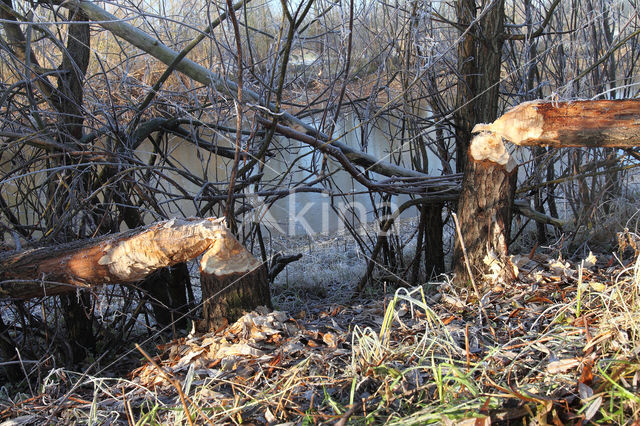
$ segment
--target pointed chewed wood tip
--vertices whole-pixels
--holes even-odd
[[[203,274],[213,275],[219,277],[248,273],[260,267],[262,263],[256,258],[227,230],[220,233],[218,237],[203,255],[200,267]]]
[[[505,167],[506,171],[510,173],[517,165],[517,164],[507,150],[500,136],[490,132],[483,131],[477,135],[472,139],[469,152],[474,161],[489,161],[496,163]]]
[[[477,124],[473,129],[472,133],[490,132],[511,142],[517,145],[525,144],[529,141],[537,140],[543,134],[544,116],[537,110],[542,101],[533,101],[523,103],[513,108],[505,113],[491,124],[481,123]]]

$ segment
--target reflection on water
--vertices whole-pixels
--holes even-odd
[[[382,207],[381,196],[369,194],[365,187],[358,183],[335,162],[322,156],[306,144],[281,137],[275,137],[271,149],[272,155],[265,163],[261,191],[268,191],[288,189],[314,174],[307,182],[317,179],[322,162],[326,161],[325,175],[331,175],[329,180],[314,186],[322,189],[324,193],[294,193],[267,206],[259,196],[250,197],[245,200],[254,206],[253,211],[244,215],[243,221],[259,221],[276,233],[294,235],[335,232],[345,226],[343,220],[356,227],[374,219],[373,206]],[[218,156],[190,142],[177,137],[170,137],[163,146],[167,160],[162,166],[153,166],[153,173],[147,174],[149,180],[140,186],[143,192],[153,188],[159,188],[154,195],[158,202],[154,207],[159,213],[148,211],[145,216],[147,223],[168,217],[185,217],[196,216],[210,201],[206,195],[213,189],[216,194],[225,195],[227,186],[228,172],[231,168],[232,160]],[[378,119],[378,124],[367,126],[367,151],[381,160],[395,162],[402,160],[403,164],[410,167],[408,148],[402,146],[387,135],[397,133],[397,127],[392,128],[393,123],[385,119]],[[5,180],[2,184],[3,196],[21,223],[35,224],[41,221],[28,206],[18,205],[15,182]],[[353,117],[345,117],[337,126],[333,134],[342,136],[341,141],[356,148],[361,148],[361,135],[363,131]],[[152,155],[159,155],[153,144],[147,140],[136,151],[137,159],[146,164],[157,164],[150,161]],[[429,152],[430,174],[439,174],[439,160]],[[222,146],[231,146],[231,142],[223,139],[220,135],[210,134],[207,138]],[[389,204],[392,210],[407,200],[408,196],[394,196]],[[33,169],[33,182],[43,182],[47,175],[40,169]],[[190,179],[181,170],[204,180],[206,188]],[[415,209],[409,209],[402,217],[408,217],[416,215]],[[252,184],[244,190],[248,195],[255,190]],[[219,206],[212,214],[220,216],[224,213]],[[37,196],[46,198],[46,191],[42,187]],[[371,179],[385,178],[372,172]],[[41,205],[46,204],[46,200],[42,198]],[[140,194],[132,194],[134,200]]]
[[[257,214],[262,216],[262,223],[278,232],[290,235],[295,235],[334,232],[344,227],[344,220],[356,227],[364,223],[374,220],[373,205],[378,208],[382,207],[382,200],[377,195],[372,198],[364,186],[357,182],[333,160],[328,160],[326,174],[331,174],[330,184],[324,186],[328,193],[296,193],[276,202],[266,212],[264,207]],[[291,168],[291,173],[287,180],[282,182],[282,187],[300,181],[312,170],[317,170],[323,159],[321,155],[313,154],[313,149],[301,142],[281,138],[275,143],[286,144],[286,149],[279,149],[274,157],[266,162],[264,181],[279,177]],[[401,147],[399,142],[391,141],[388,135],[394,133],[394,129],[384,128],[394,124],[386,120],[379,120],[379,126],[368,126],[367,151],[382,161],[397,161],[398,157],[407,165],[411,164],[407,147]],[[342,142],[359,149],[361,145],[361,129],[357,128],[358,122],[352,117],[346,117],[337,125],[334,135],[343,135]],[[439,160],[429,152],[429,173],[438,173]],[[409,198],[405,195],[393,197],[389,204],[392,211]],[[409,209],[401,217],[409,217],[417,215],[415,209]],[[385,177],[372,173],[373,180]],[[292,163],[295,159],[299,160],[292,167]]]

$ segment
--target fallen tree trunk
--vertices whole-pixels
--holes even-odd
[[[473,128],[473,133],[488,132],[505,139],[514,144],[524,146],[581,147],[605,147],[628,148],[640,146],[640,99],[622,99],[620,100],[590,100],[559,102],[534,101],[523,103],[510,110],[490,124],[478,124]]]
[[[173,219],[129,231],[52,247],[38,248],[0,257],[0,298],[24,299],[63,293],[107,283],[128,283],[140,281],[158,269],[190,260],[215,247],[219,262],[212,262],[219,274],[243,272],[252,272],[260,262],[251,260],[252,256],[233,236],[222,219],[207,218],[203,219]],[[234,247],[234,251],[220,255],[220,247]],[[206,266],[211,269],[211,260]]]

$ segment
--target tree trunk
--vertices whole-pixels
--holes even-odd
[[[583,147],[592,148],[596,147],[629,148],[640,146],[640,99],[623,99],[619,100],[591,100],[560,102],[535,101],[522,103],[507,112],[490,124],[479,124],[474,127],[473,132],[488,132],[521,146]]]
[[[461,26],[461,33],[462,39],[458,45],[458,79],[456,91],[456,106],[454,114],[455,126],[456,156],[456,172],[460,173],[464,171],[467,152],[471,138],[471,130],[477,121],[473,103],[477,93],[476,84],[476,77],[478,73],[478,68],[475,62],[477,55],[475,50],[474,29],[470,27],[476,16],[476,9],[475,0],[458,0],[456,4],[456,12],[458,21]]]
[[[189,284],[190,276],[186,263],[179,263],[175,265],[159,269],[140,283],[140,287],[150,294],[155,321],[162,327],[173,324],[178,328],[186,329],[187,323],[186,313],[188,312],[188,307],[186,295],[186,289]]]
[[[455,122],[464,126],[461,136],[468,136],[463,140],[457,140],[457,165],[464,164],[464,177],[457,208],[463,237],[472,270],[486,271],[483,261],[490,250],[498,250],[493,254],[499,259],[506,259],[510,225],[515,176],[512,168],[507,168],[508,153],[503,163],[499,163],[504,159],[483,159],[481,155],[473,157],[474,150],[473,143],[469,141],[468,126],[480,122],[490,122],[496,118],[498,109],[500,76],[504,38],[504,0],[498,0],[489,5],[482,1],[482,7],[490,7],[472,28],[468,28],[458,59],[459,67],[469,74],[462,75],[458,82],[458,107],[462,116]],[[455,242],[453,264],[457,284],[467,286],[465,263],[459,240]],[[468,27],[475,14],[476,0],[459,0],[457,12],[459,20]],[[469,35],[473,35],[473,46],[466,46]],[[500,275],[506,278],[510,275],[506,270]],[[482,143],[476,147],[482,150],[486,144]],[[473,67],[464,65],[472,62]],[[502,142],[497,141],[504,151]]]
[[[76,294],[65,294],[60,297],[64,315],[64,320],[68,335],[67,337],[71,347],[73,359],[74,362],[78,362],[85,358],[87,354],[95,349],[96,342],[93,330],[93,317],[91,299],[87,291],[81,291]]]
[[[0,257],[0,297],[22,299],[70,292],[108,283],[128,283],[140,281],[158,269],[190,260],[200,255],[216,242],[229,240],[238,243],[220,219],[174,219],[157,223],[146,227],[120,233],[60,245],[7,254]]]
[[[5,324],[0,314],[0,352],[2,363],[8,363],[2,366],[6,374],[6,376],[10,382],[17,382],[21,374],[19,364],[10,364],[8,362],[17,361],[16,345],[9,333],[9,327]],[[1,373],[0,377],[2,377]]]
[[[425,206],[425,240],[424,244],[425,254],[425,264],[426,278],[434,277],[445,272],[445,268],[442,233],[443,225],[442,214],[443,204],[439,204],[429,205]]]
[[[60,124],[59,141],[69,147],[76,147],[83,134],[84,113],[83,100],[83,87],[90,56],[90,30],[87,16],[78,8],[71,8],[68,12],[68,36],[60,70],[60,76],[56,93]],[[93,349],[96,343],[93,328],[93,319],[91,299],[88,294],[81,292],[79,294],[62,296],[61,301],[64,308],[64,318],[70,343],[72,347],[74,361],[78,362],[86,357],[87,351]],[[75,237],[71,221],[65,222],[65,210],[69,207],[64,197],[82,199],[89,193],[88,188],[89,175],[77,169],[75,173],[59,173],[59,181],[65,181],[68,188],[75,188],[65,194],[56,206],[55,213],[49,216],[50,229],[60,228],[63,242]],[[72,183],[76,179],[80,181],[80,185]],[[53,181],[50,187],[55,194]],[[67,160],[62,158],[61,163],[65,164]]]
[[[214,330],[238,319],[246,312],[254,309],[259,306],[265,306],[271,310],[271,305],[266,264],[257,259],[235,239],[226,239],[215,243],[203,256],[201,263],[201,283],[203,303],[203,320],[199,328],[206,330]]]
[[[489,136],[478,136],[473,140],[467,157],[468,161],[458,206],[459,220],[464,243],[474,277],[483,278],[491,277],[496,281],[509,282],[515,278],[513,270],[507,257],[517,167],[506,151],[500,139]],[[454,249],[454,260],[460,260],[454,263],[455,282],[463,286],[467,286],[469,279],[465,264],[461,242],[457,240]]]

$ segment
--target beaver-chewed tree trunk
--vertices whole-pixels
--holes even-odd
[[[257,259],[234,238],[224,238],[216,241],[203,256],[201,263],[201,282],[203,306],[203,321],[200,325],[200,329],[214,330],[236,320],[246,312],[260,306],[271,308],[267,269],[265,264]]]
[[[481,279],[490,276],[499,281],[508,282],[516,278],[508,258],[508,239],[510,234],[511,220],[517,166],[506,150],[500,138],[487,133],[476,136],[472,141],[468,154],[468,161],[458,206],[458,215],[467,256],[474,276]],[[469,281],[468,272],[464,262],[459,261],[453,264],[457,282],[460,286],[466,286]],[[456,240],[454,251],[454,259],[465,259],[460,240]]]
[[[91,288],[101,284],[131,283],[141,281],[159,269],[182,263],[195,258],[203,253],[216,243],[229,239],[234,241],[228,245],[239,244],[221,219],[210,218],[202,219],[195,218],[183,219],[176,218],[128,231],[49,247],[45,247],[0,255],[0,298],[25,299],[65,293],[74,293],[78,290]]]
[[[472,132],[486,132],[505,139],[514,144],[522,146],[550,146],[555,148],[568,147],[594,147],[634,148],[640,145],[640,99],[622,99],[618,100],[586,100],[559,102],[534,101],[522,103],[508,111],[490,124],[477,124]]]
[[[0,256],[0,298],[24,299],[73,292],[80,289],[88,289],[100,284],[137,282],[163,268],[179,265],[204,253],[201,263],[201,274],[205,323],[210,329],[236,319],[245,312],[260,306],[271,308],[266,265],[254,257],[234,236],[221,219],[208,218],[204,219],[190,218],[165,221],[137,229],[57,246],[36,249]],[[167,294],[165,298],[178,300],[178,306],[185,302],[181,288],[177,293]],[[175,273],[180,280],[188,279],[187,267],[181,266]],[[173,312],[174,316],[165,318],[165,322],[175,321],[181,312]],[[164,299],[156,302],[166,303]]]

